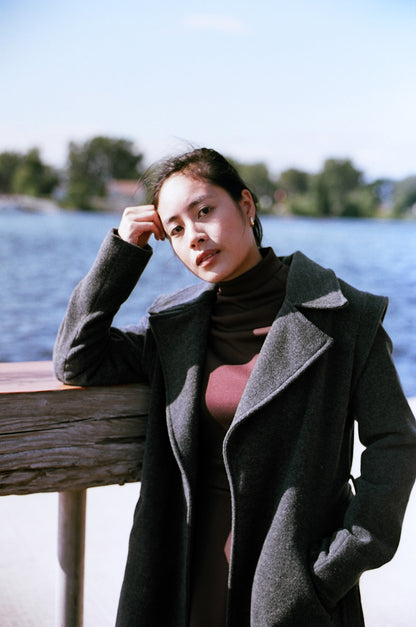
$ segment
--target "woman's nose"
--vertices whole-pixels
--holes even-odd
[[[197,229],[192,229],[191,233],[190,234],[190,245],[193,249],[199,247],[197,246],[205,241],[206,241],[206,235],[201,230]]]

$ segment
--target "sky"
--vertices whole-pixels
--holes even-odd
[[[220,0],[135,0],[0,0],[0,152],[10,150],[22,152],[37,146],[46,164],[64,167],[70,141],[83,142],[97,135],[128,139],[144,154],[146,164],[173,153],[183,152],[191,146],[209,146],[244,163],[265,162],[273,175],[291,167],[317,173],[327,158],[350,158],[369,180],[381,177],[402,178],[416,173],[416,0]]]

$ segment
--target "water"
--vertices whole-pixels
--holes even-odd
[[[119,216],[104,214],[72,213],[64,212],[48,215],[0,212],[0,361],[27,361],[51,359],[54,340],[72,289],[88,270],[105,235],[111,227],[118,225]],[[262,220],[264,228],[264,244],[273,246],[278,255],[285,255],[299,249],[324,266],[333,268],[340,277],[361,289],[388,296],[390,302],[384,326],[394,342],[394,358],[406,395],[416,397],[416,222],[364,220],[278,218],[266,215]],[[154,243],[154,257],[132,295],[117,315],[115,324],[125,326],[139,319],[155,296],[197,281],[174,257],[167,242]]]

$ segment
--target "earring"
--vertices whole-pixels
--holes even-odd
[[[251,215],[249,219],[251,228],[253,228],[255,224],[255,220]]]

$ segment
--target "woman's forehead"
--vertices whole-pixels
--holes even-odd
[[[214,185],[203,179],[198,179],[182,174],[174,174],[168,178],[162,186],[160,191],[158,207],[158,211],[161,215],[178,211],[187,211],[207,200],[216,197],[221,193],[221,189]]]

